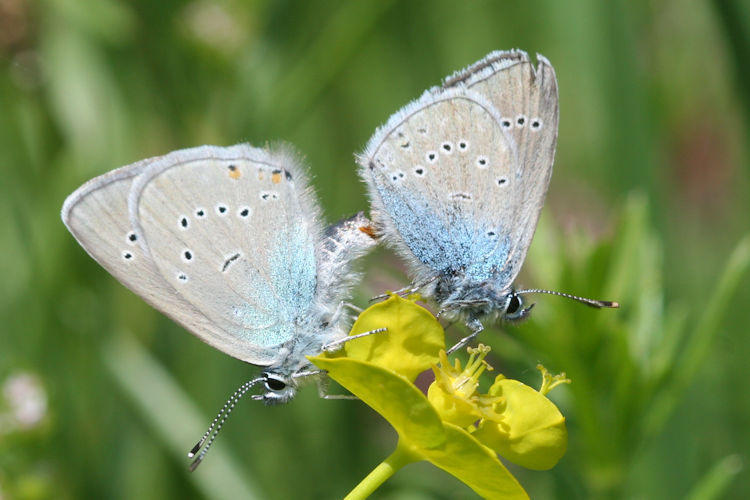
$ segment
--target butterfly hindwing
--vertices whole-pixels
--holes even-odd
[[[67,198],[62,209],[62,218],[66,226],[85,250],[101,265],[123,284],[150,304],[214,347],[227,352],[229,347],[225,342],[226,334],[187,301],[175,292],[172,286],[165,280],[147,252],[143,251],[139,240],[141,236],[136,233],[129,220],[127,197],[134,179],[159,158],[152,158],[120,168],[90,180]]]
[[[514,144],[500,125],[500,118],[490,103],[476,92],[462,88],[446,91],[432,90],[394,115],[374,136],[360,160],[363,175],[369,186],[377,220],[388,238],[414,262],[416,271],[426,267],[419,278],[429,278],[430,273],[465,272],[480,282],[505,266],[508,254],[508,242],[504,236],[511,230],[503,225],[512,215],[514,189],[512,173],[515,169],[516,155]]]

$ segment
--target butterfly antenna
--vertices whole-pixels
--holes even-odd
[[[261,377],[246,382],[235,391],[226,402],[217,414],[208,428],[201,438],[188,454],[188,458],[192,458],[203,448],[199,455],[190,465],[190,470],[193,471],[199,466],[231,412],[237,403],[247,392],[252,387],[264,379]]]
[[[618,302],[597,300],[573,295],[571,294],[560,292],[541,289],[527,289],[515,292],[518,294],[541,293],[565,297],[596,308],[619,308],[620,306]]]

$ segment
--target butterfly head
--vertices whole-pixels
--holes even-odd
[[[511,290],[505,297],[504,303],[500,309],[503,320],[504,319],[511,322],[516,322],[526,319],[529,315],[534,305],[533,303],[526,307],[524,307],[524,301],[522,296],[514,290]]]
[[[521,321],[529,316],[533,305],[526,306],[522,294],[510,287],[500,287],[491,280],[480,283],[473,282],[460,275],[458,276],[449,276],[437,281],[434,292],[441,306],[441,312],[449,316],[458,314],[467,316],[471,318],[494,317],[513,322]]]
[[[294,376],[285,376],[276,372],[270,371],[264,371],[261,375],[262,381],[266,392],[252,396],[253,399],[262,401],[268,405],[283,404],[293,399],[296,394],[298,387],[297,381]]]

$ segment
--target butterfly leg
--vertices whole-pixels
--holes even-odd
[[[397,295],[402,297],[407,296],[411,294],[416,292],[434,281],[440,277],[437,274],[425,281],[420,283],[413,282],[408,286],[395,291],[389,294],[382,294],[374,297],[369,300],[372,302],[388,298],[392,295]]]
[[[456,344],[450,348],[447,352],[447,354],[451,354],[457,350],[463,347],[475,338],[480,332],[484,330],[484,327],[480,321],[475,318],[471,318],[467,323],[467,327],[471,330],[471,334],[463,338]]]
[[[339,306],[340,307],[345,307],[357,313],[357,314],[361,314],[363,311],[363,309],[356,305],[352,303],[346,301],[342,301]]]
[[[316,383],[317,383],[319,397],[322,399],[331,400],[358,400],[359,398],[353,395],[339,394],[328,394],[328,390],[329,380],[326,378],[318,378]]]
[[[345,308],[347,308],[353,311],[359,315],[363,310],[354,304],[346,301],[341,301],[338,305],[331,318],[329,322],[332,324],[337,324]]]
[[[322,351],[334,351],[340,348],[340,346],[349,341],[355,339],[387,331],[387,328],[377,328],[379,329],[372,330],[355,335],[347,336],[337,340],[331,342],[322,346]]]
[[[392,295],[396,295],[403,296],[408,295],[414,292],[420,288],[412,284],[411,285],[392,292],[391,293],[381,294],[371,298],[368,302],[375,302],[381,300],[386,299]]]

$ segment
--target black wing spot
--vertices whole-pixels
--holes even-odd
[[[290,172],[286,170],[284,170],[284,174],[287,181],[291,181],[292,180],[292,176]]]
[[[186,216],[182,216],[180,219],[179,223],[181,228],[183,229],[187,229],[189,225],[189,221],[187,217]]]
[[[497,178],[497,182],[498,186],[502,186],[507,183],[507,178],[503,177],[498,179]]]
[[[134,232],[130,232],[127,237],[127,238],[130,242],[134,242],[137,241],[137,236]]]
[[[241,255],[240,253],[236,253],[225,260],[221,270],[222,272],[226,272],[226,271],[230,265],[232,263],[238,259],[239,259]]]
[[[506,129],[510,128],[512,124],[510,120],[505,119],[505,120],[502,121],[502,128]]]
[[[190,250],[185,250],[183,253],[183,259],[186,261],[191,261],[193,257],[193,256]]]
[[[197,217],[201,218],[205,217],[205,210],[201,208],[198,208],[195,213]]]

